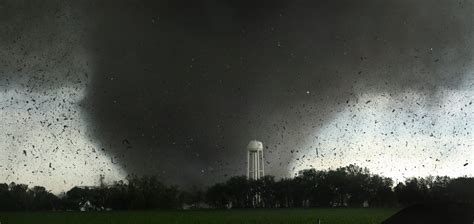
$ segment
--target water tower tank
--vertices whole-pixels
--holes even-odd
[[[259,141],[256,140],[252,140],[252,142],[251,140],[247,146],[248,151],[262,151],[263,149],[263,143]]]

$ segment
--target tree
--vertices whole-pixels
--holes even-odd
[[[33,201],[33,197],[28,191],[28,185],[11,183],[9,187],[10,189],[10,193],[11,197],[14,202],[14,206],[15,210],[20,211],[27,211],[31,209],[32,201]]]
[[[0,211],[11,211],[15,209],[15,202],[9,190],[9,186],[7,184],[3,183],[4,184],[0,184]]]
[[[368,184],[370,183],[370,175],[368,170],[354,165],[350,165],[341,169],[346,172],[346,189],[348,194],[347,205],[355,207],[361,207],[365,201],[367,201],[369,197],[369,188]]]
[[[276,203],[275,207],[284,208],[293,207],[294,203],[293,187],[292,189],[293,183],[292,179],[285,178],[278,181],[275,184],[275,193]]]
[[[32,207],[33,210],[52,210],[57,207],[58,201],[56,196],[49,192],[43,187],[39,186],[35,186],[30,190],[33,198]]]
[[[248,180],[245,176],[235,176],[237,177],[232,177],[225,183],[227,192],[227,194],[230,198],[230,202],[232,203],[232,207],[237,208],[243,208],[248,207],[246,206],[250,204],[250,200],[257,194],[258,190],[258,186],[254,183],[250,184]]]
[[[450,191],[450,199],[454,201],[468,203],[474,203],[474,178],[470,178],[462,177],[453,180],[447,184],[447,189],[449,193]]]
[[[429,199],[428,194],[428,187],[423,179],[413,178],[407,180],[403,185],[403,183],[399,183],[395,188],[395,192],[398,198],[399,203],[405,206],[426,201]]]
[[[219,183],[212,186],[207,190],[206,197],[206,201],[211,205],[216,208],[224,208],[229,204],[230,200],[230,196],[228,195],[228,191],[225,184]]]
[[[390,178],[386,178],[376,175],[370,177],[368,185],[368,200],[369,206],[374,207],[392,207],[396,205],[396,198],[395,194],[392,189],[393,182]]]
[[[275,207],[276,202],[275,181],[273,176],[265,176],[263,177],[257,181],[257,186],[259,186],[259,195],[261,199],[261,207],[267,208],[271,208]]]

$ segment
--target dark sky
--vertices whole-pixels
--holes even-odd
[[[6,164],[21,160],[37,175],[50,172],[48,177],[58,180],[72,172],[78,177],[98,178],[84,167],[111,162],[96,170],[108,175],[118,168],[123,174],[157,174],[165,181],[184,185],[203,184],[224,179],[229,176],[245,174],[245,146],[251,139],[258,139],[265,144],[266,171],[275,176],[287,176],[308,165],[324,168],[355,162],[348,155],[365,133],[385,132],[393,134],[395,128],[400,135],[382,138],[403,145],[417,145],[417,135],[428,137],[435,132],[439,139],[399,152],[412,158],[410,164],[430,157],[458,153],[468,160],[458,162],[464,164],[473,158],[472,151],[450,151],[445,140],[464,149],[471,147],[473,84],[473,3],[468,1],[412,0],[253,1],[247,0],[203,1],[6,1],[0,2],[0,76],[0,86],[5,96],[2,100],[2,113],[9,117],[21,110],[27,113],[0,124],[4,126]],[[380,164],[398,154],[386,152],[387,147],[378,146],[356,152],[365,162],[376,150]],[[389,129],[364,130],[368,126],[362,121],[354,121],[355,116],[364,117],[369,113],[379,116]],[[327,165],[316,166],[323,158],[302,160],[324,141],[333,142],[317,149],[335,156],[324,158]],[[6,165],[2,175],[8,180],[31,180],[35,175],[24,178],[18,167]],[[8,130],[26,126],[41,122],[41,127],[30,126],[42,134],[15,133]],[[416,151],[437,146],[437,151],[425,154]],[[63,167],[51,172],[51,158]],[[404,131],[396,129],[409,121],[412,125]],[[61,156],[53,156],[56,149],[67,148]],[[456,166],[457,157],[442,166]],[[461,174],[473,174],[472,168],[468,167]],[[44,141],[45,131],[51,134],[50,141]],[[424,115],[430,116],[430,125],[425,125]],[[423,173],[437,174],[435,167]],[[390,164],[393,171],[403,164]],[[38,106],[41,97],[48,106]],[[460,136],[451,134],[454,127]],[[22,153],[26,143],[29,152]],[[394,117],[386,117],[384,113],[392,113]],[[387,172],[399,177],[396,171]],[[350,117],[343,116],[349,109]],[[333,123],[337,128],[328,129]],[[374,140],[364,142],[371,145]]]

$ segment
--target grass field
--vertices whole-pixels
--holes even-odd
[[[153,224],[157,223],[170,224],[232,224],[242,223],[255,224],[279,223],[292,224],[303,224],[316,223],[317,218],[321,219],[321,224],[368,224],[379,223],[396,212],[396,209],[335,209],[282,209],[260,210],[228,210],[186,211],[158,211],[104,212],[90,212],[86,213],[74,212],[12,213],[0,213],[0,220],[1,224],[31,223],[60,224]]]

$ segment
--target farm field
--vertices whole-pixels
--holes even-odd
[[[31,223],[38,224],[42,223],[49,224],[61,224],[65,223],[72,224],[159,224],[238,224],[265,224],[269,223],[282,224],[304,224],[317,223],[317,218],[321,219],[321,224],[374,224],[379,223],[395,213],[398,209],[362,209],[340,208],[329,208],[325,209],[271,209],[237,210],[213,210],[191,211],[145,211],[101,212],[43,212],[23,213],[19,212],[5,213],[0,213],[0,224],[22,224]]]

